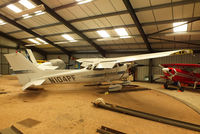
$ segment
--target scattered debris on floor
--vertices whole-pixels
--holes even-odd
[[[7,94],[9,92],[1,92],[0,90],[0,94]]]
[[[0,94],[7,94],[9,92],[5,92],[5,89],[0,89]]]
[[[103,126],[100,127],[102,128],[98,128],[96,132],[97,132],[101,134],[127,134],[122,132],[121,132],[117,130],[114,130],[114,129]]]
[[[3,129],[4,130],[0,130],[0,134],[23,134],[21,131],[14,126],[12,125],[11,127]]]
[[[42,122],[29,118],[26,119],[19,122],[16,122],[26,127],[30,128]]]

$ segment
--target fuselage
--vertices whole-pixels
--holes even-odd
[[[108,81],[119,80],[121,77],[126,78],[128,77],[127,66],[125,63],[123,66],[117,66],[111,69],[96,69],[93,67],[89,67],[77,70],[47,70],[43,72],[45,74],[41,74],[40,80],[45,78],[45,80],[44,84],[50,84],[69,83],[82,83],[80,82],[87,83],[103,82]]]

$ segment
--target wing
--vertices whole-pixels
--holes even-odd
[[[185,49],[183,50],[179,50],[163,52],[152,53],[148,54],[144,54],[132,56],[127,56],[115,58],[86,58],[78,59],[77,61],[83,64],[86,64],[87,62],[87,65],[92,64],[94,64],[98,66],[95,68],[112,68],[116,65],[114,64],[121,63],[126,63],[135,61],[139,60],[150,59],[162,57],[175,55],[192,54],[193,54],[193,51],[190,49]]]

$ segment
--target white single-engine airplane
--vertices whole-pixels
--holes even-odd
[[[45,84],[71,83],[82,83],[80,82],[89,83],[93,83],[110,82],[115,80],[119,80],[123,78],[127,78],[129,75],[128,69],[130,68],[133,62],[133,61],[163,57],[167,56],[185,54],[189,54],[193,53],[191,49],[187,49],[183,50],[177,50],[173,51],[161,52],[131,56],[120,57],[116,58],[86,58],[76,60],[81,63],[84,68],[79,70],[47,70],[49,69],[43,70],[41,69],[37,67],[37,66],[27,59],[20,53],[19,52],[10,54],[4,54],[14,72],[17,76],[19,80],[19,82],[23,85],[22,90],[24,90],[33,85],[35,86]],[[110,90],[113,90],[114,88],[121,89],[122,85],[112,85],[111,83]]]

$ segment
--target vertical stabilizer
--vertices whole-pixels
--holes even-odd
[[[35,72],[41,71],[35,66],[35,65],[28,60],[20,53],[13,53],[11,54],[5,54],[5,56],[14,72],[19,73]]]
[[[32,85],[36,85],[41,83],[45,81],[44,80],[37,82],[39,81],[34,79],[39,76],[42,70],[38,69],[32,62],[25,58],[25,56],[24,56],[20,53],[13,53],[11,54],[5,54],[5,56],[9,63],[13,71],[17,76],[19,80],[20,84],[24,85],[23,86],[22,90],[23,89],[24,90],[30,86]]]

